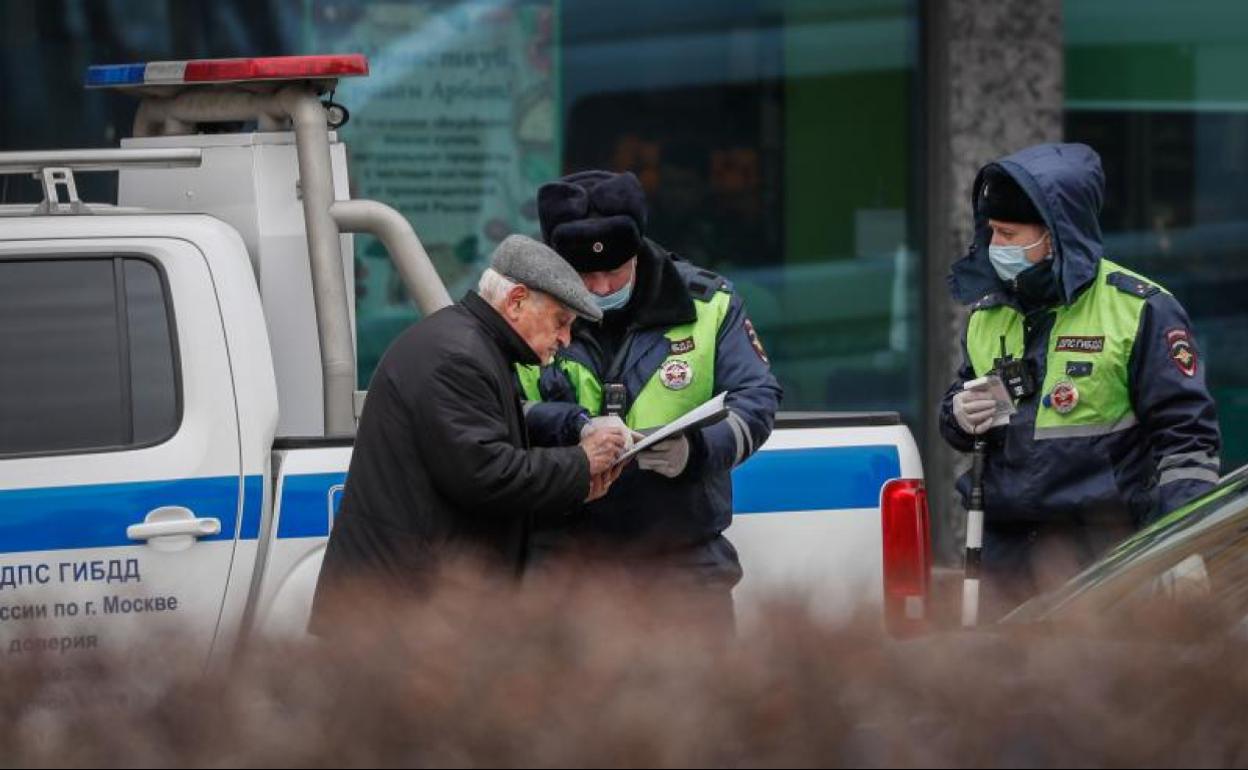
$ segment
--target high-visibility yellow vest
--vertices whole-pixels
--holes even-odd
[[[668,355],[637,394],[633,395],[630,406],[621,419],[633,430],[644,430],[669,423],[710,399],[714,394],[714,379],[716,344],[720,327],[729,310],[731,294],[721,289],[705,300],[695,298],[696,318],[693,322],[670,328],[664,333],[669,349]],[[559,357],[553,365],[559,367],[571,383],[578,403],[595,417],[604,414],[603,384],[592,370],[577,361]],[[542,402],[539,381],[542,369],[537,366],[518,366],[519,378],[526,400]]]
[[[1102,258],[1096,280],[1071,304],[1054,307],[1056,317],[1047,342],[1046,364],[1035,423],[1035,439],[1046,439],[1104,435],[1129,428],[1137,422],[1131,403],[1128,368],[1147,297],[1146,292],[1130,293],[1111,284],[1108,279],[1116,272],[1138,282],[1142,288],[1155,286],[1137,274]],[[1006,353],[1022,359],[1024,351],[1024,314],[1006,304],[974,310],[967,325],[967,353],[977,378],[992,370],[1004,336]],[[1070,406],[1071,386],[1078,399]]]

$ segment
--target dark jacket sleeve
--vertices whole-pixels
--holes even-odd
[[[514,394],[497,392],[496,380],[477,362],[465,357],[452,357],[431,369],[422,397],[413,407],[419,430],[417,437],[422,454],[436,471],[431,475],[438,490],[457,505],[489,515],[539,514],[549,510],[568,510],[583,501],[589,490],[589,462],[580,447],[538,448],[526,449],[513,445],[501,400]]]
[[[726,403],[730,412],[728,418],[700,432],[691,443],[690,474],[702,471],[713,472],[731,469],[749,457],[767,440],[773,428],[775,415],[782,397],[782,388],[772,373],[764,350],[746,313],[742,299],[734,293],[727,313],[718,332],[715,363],[715,392],[726,391]]]
[[[1164,515],[1211,488],[1219,479],[1221,439],[1214,401],[1206,385],[1206,364],[1197,348],[1188,316],[1178,301],[1168,293],[1157,293],[1149,298],[1142,315],[1129,370],[1133,406],[1148,441],[1158,474],[1159,515]]]
[[[559,366],[547,366],[542,368],[538,383],[542,401],[525,401],[525,420],[532,442],[539,446],[569,446],[579,443],[580,431],[590,418],[589,412],[577,403],[575,391]]]
[[[955,379],[946,391],[942,399],[939,417],[939,427],[941,434],[949,445],[956,450],[962,452],[969,452],[973,450],[974,437],[961,429],[953,413],[952,401],[954,396],[963,389],[965,383],[975,378],[974,373],[969,361],[964,333],[961,343],[962,362],[957,371]]]

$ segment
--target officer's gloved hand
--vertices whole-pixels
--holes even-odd
[[[953,414],[960,428],[968,434],[977,435],[986,431],[993,419],[995,411],[996,403],[993,397],[977,389],[959,391],[953,397],[952,402]]]
[[[689,440],[682,434],[661,442],[648,449],[641,452],[637,455],[637,462],[641,469],[655,472],[673,479],[682,473],[688,463],[690,450]]]
[[[609,416],[592,417],[582,428],[579,435],[582,440],[599,431],[605,431],[617,433],[624,439],[624,451],[628,451],[634,444],[634,432],[627,427],[621,418],[613,415]]]

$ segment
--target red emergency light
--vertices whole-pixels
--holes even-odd
[[[88,88],[247,82],[252,81],[297,80],[319,80],[368,75],[368,60],[363,54],[338,54],[334,55],[317,55],[190,60],[186,61],[161,61],[116,65],[99,65],[88,67],[85,84]]]

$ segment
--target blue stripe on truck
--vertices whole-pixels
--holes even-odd
[[[142,522],[146,513],[162,505],[185,506],[199,516],[221,519],[222,533],[205,541],[232,540],[237,520],[238,477],[207,478],[0,491],[0,553],[142,545],[125,537],[126,526]],[[735,513],[739,514],[878,507],[880,489],[887,480],[900,476],[899,453],[893,445],[770,450],[759,453],[733,472]],[[325,537],[341,499],[345,472],[285,476],[282,491],[278,538]],[[254,474],[244,479],[244,506],[240,535],[245,541],[258,538],[263,500],[263,479]]]
[[[148,512],[163,506],[183,506],[202,518],[218,518],[221,523],[221,534],[200,539],[206,541],[233,540],[238,519],[239,476],[168,480],[0,491],[0,552],[9,553],[35,551],[144,545],[142,541],[132,541],[125,534],[129,525],[142,523]],[[262,478],[252,475],[244,486],[243,539],[255,539],[258,533],[262,498]]]
[[[900,461],[897,447],[890,445],[770,450],[758,453],[733,472],[735,514],[775,513],[799,511],[876,508],[879,504],[880,491],[885,482],[900,476]],[[278,528],[278,538],[323,537],[328,534],[332,510],[335,514],[340,503],[345,472],[285,476],[281,493],[281,518]]]
[[[869,508],[878,508],[881,489],[885,482],[901,475],[898,449],[892,445],[869,445],[865,446],[767,450],[756,454],[733,472],[734,512],[738,514]]]
[[[244,483],[244,503],[241,533],[241,540],[253,540],[259,538],[261,521],[263,513],[263,495],[264,481],[262,475],[245,476]]]
[[[345,472],[291,475],[283,476],[281,493],[280,518],[277,534],[277,538],[320,537],[327,536],[332,515],[336,513],[342,497],[342,489],[346,476]]]

